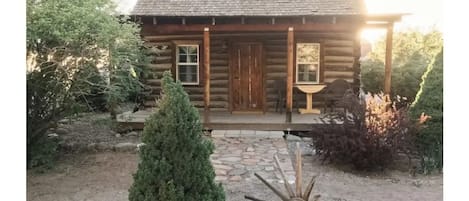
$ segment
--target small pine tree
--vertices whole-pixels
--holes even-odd
[[[438,55],[437,54],[433,61],[428,67],[426,72],[422,77],[422,81],[419,92],[417,93],[416,98],[411,107],[411,113],[414,118],[418,118],[422,112],[432,117],[427,123],[427,127],[423,128],[418,137],[417,141],[418,147],[423,157],[422,166],[425,172],[435,169],[441,170],[443,166],[443,49]]]
[[[225,199],[224,191],[220,184],[215,184],[214,180],[215,174],[209,158],[214,148],[213,144],[202,137],[202,128],[198,111],[190,102],[187,94],[183,89],[179,81],[174,82],[170,72],[164,72],[162,80],[162,97],[158,102],[158,107],[145,123],[142,142],[145,144],[140,151],[140,155],[141,161],[138,166],[138,170],[134,175],[134,182],[129,191],[129,201],[155,201],[160,200],[169,201],[173,200],[177,201],[181,200],[190,201],[216,201]]]
[[[183,200],[183,194],[182,192],[177,190],[172,181],[171,181],[167,183],[162,183],[161,187],[159,188],[158,197],[159,200],[172,201]]]

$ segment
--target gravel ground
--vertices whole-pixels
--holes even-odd
[[[287,139],[288,148],[293,162],[295,162],[294,151],[296,148],[296,143],[299,141],[302,152],[303,158],[303,177],[304,183],[309,181],[314,175],[318,175],[313,193],[322,195],[320,201],[366,201],[371,200],[378,201],[394,201],[398,200],[407,201],[439,201],[443,200],[443,174],[427,175],[418,175],[415,177],[410,176],[408,172],[389,170],[382,172],[367,173],[354,171],[351,167],[343,166],[337,166],[329,164],[322,164],[322,162],[316,154],[309,138],[299,138],[294,136]]]
[[[132,183],[132,174],[137,170],[137,162],[138,156],[131,153],[106,152],[102,153],[85,153],[69,155],[64,155],[53,170],[43,174],[39,174],[32,171],[28,171],[27,176],[27,200],[32,201],[123,201],[127,200],[128,193],[128,189]]]
[[[142,131],[136,131],[121,133],[116,132],[110,128],[115,128],[115,124],[112,120],[111,122],[109,113],[88,113],[72,119],[66,119],[58,123],[58,127],[49,132],[57,134],[61,142],[61,148],[68,152],[70,151],[75,152],[83,151],[84,149],[89,150],[98,147],[104,150],[113,148],[112,146],[122,143],[128,143],[137,144],[141,142],[140,138]],[[98,145],[96,146],[89,146],[91,145]]]
[[[27,201],[89,201],[93,200],[100,201],[127,201],[128,190],[133,181],[132,175],[136,170],[139,156],[135,153],[104,151],[96,152],[82,152],[62,155],[55,168],[44,173],[39,173],[34,170],[27,170]],[[294,161],[293,152],[295,143],[299,141],[303,151],[303,176],[305,184],[313,175],[319,175],[312,193],[321,195],[321,201],[428,201],[436,201],[443,200],[443,174],[437,175],[410,177],[407,172],[389,171],[382,173],[358,173],[350,171],[342,167],[336,167],[329,164],[322,165],[318,159],[309,143],[300,138],[290,137],[286,141],[290,155]],[[65,144],[82,144],[97,143],[114,144],[126,142],[139,143],[139,134],[117,134],[109,129],[109,124],[106,124],[107,114],[94,114],[85,116],[76,121],[61,124],[62,131],[57,132]],[[245,182],[228,182],[223,184],[226,192],[228,201],[244,201],[244,195],[254,195],[260,198],[271,201],[279,200],[272,192],[257,179],[252,179]],[[277,182],[277,188],[284,190]]]
[[[84,200],[107,201],[126,201],[129,188],[133,180],[131,175],[136,171],[138,156],[132,153],[108,152],[100,153],[87,153],[68,155],[63,156],[56,167],[47,173],[39,174],[28,170],[27,189],[27,201],[80,201]],[[322,195],[320,201],[394,201],[399,200],[432,201],[443,200],[443,186],[442,175],[422,176],[411,178],[406,174],[401,172],[389,172],[385,175],[359,175],[348,173],[327,165],[323,166],[313,160],[304,159],[304,179],[309,179],[314,174],[319,174],[313,193]],[[278,200],[269,189],[254,178],[249,182],[235,182],[225,183],[224,186],[228,201],[243,201],[245,194],[251,195],[271,201]],[[279,189],[281,186],[276,185]]]

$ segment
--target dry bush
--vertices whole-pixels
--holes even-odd
[[[345,107],[343,111],[327,114],[322,120],[324,124],[318,129],[314,129],[311,133],[317,153],[325,160],[338,163],[352,164],[356,169],[363,170],[381,170],[391,164],[399,153],[405,153],[409,158],[415,153],[414,144],[417,129],[419,129],[418,123],[409,118],[408,111],[408,107],[396,107],[396,103],[391,102],[387,96],[381,95],[368,95],[366,100],[360,98],[351,92],[345,95],[343,99]]]

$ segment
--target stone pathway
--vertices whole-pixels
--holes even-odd
[[[294,173],[290,158],[284,138],[236,137],[237,138],[229,137],[215,137],[212,138],[216,148],[214,152],[211,156],[212,163],[216,172],[216,176],[215,180],[225,184],[228,182],[250,182],[253,180],[258,180],[254,175],[254,173],[258,173],[269,182],[274,182],[281,183],[281,176],[277,169],[273,158],[274,154],[278,155],[281,167],[285,170],[289,182],[294,182]]]

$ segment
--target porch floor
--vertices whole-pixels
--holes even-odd
[[[320,118],[323,115],[317,114],[300,114],[296,112],[293,112],[292,117],[292,123],[286,123],[286,113],[279,113],[269,112],[262,114],[231,114],[230,112],[214,111],[210,111],[210,122],[203,122],[204,111],[200,111],[201,119],[205,129],[210,130],[222,129],[223,130],[255,130],[278,131],[285,131],[289,130],[294,131],[303,131],[310,130],[315,125],[322,124]],[[143,129],[144,123],[151,113],[151,109],[143,110],[133,113],[129,111],[118,115],[117,118],[118,123],[122,126],[127,126],[133,129]]]

